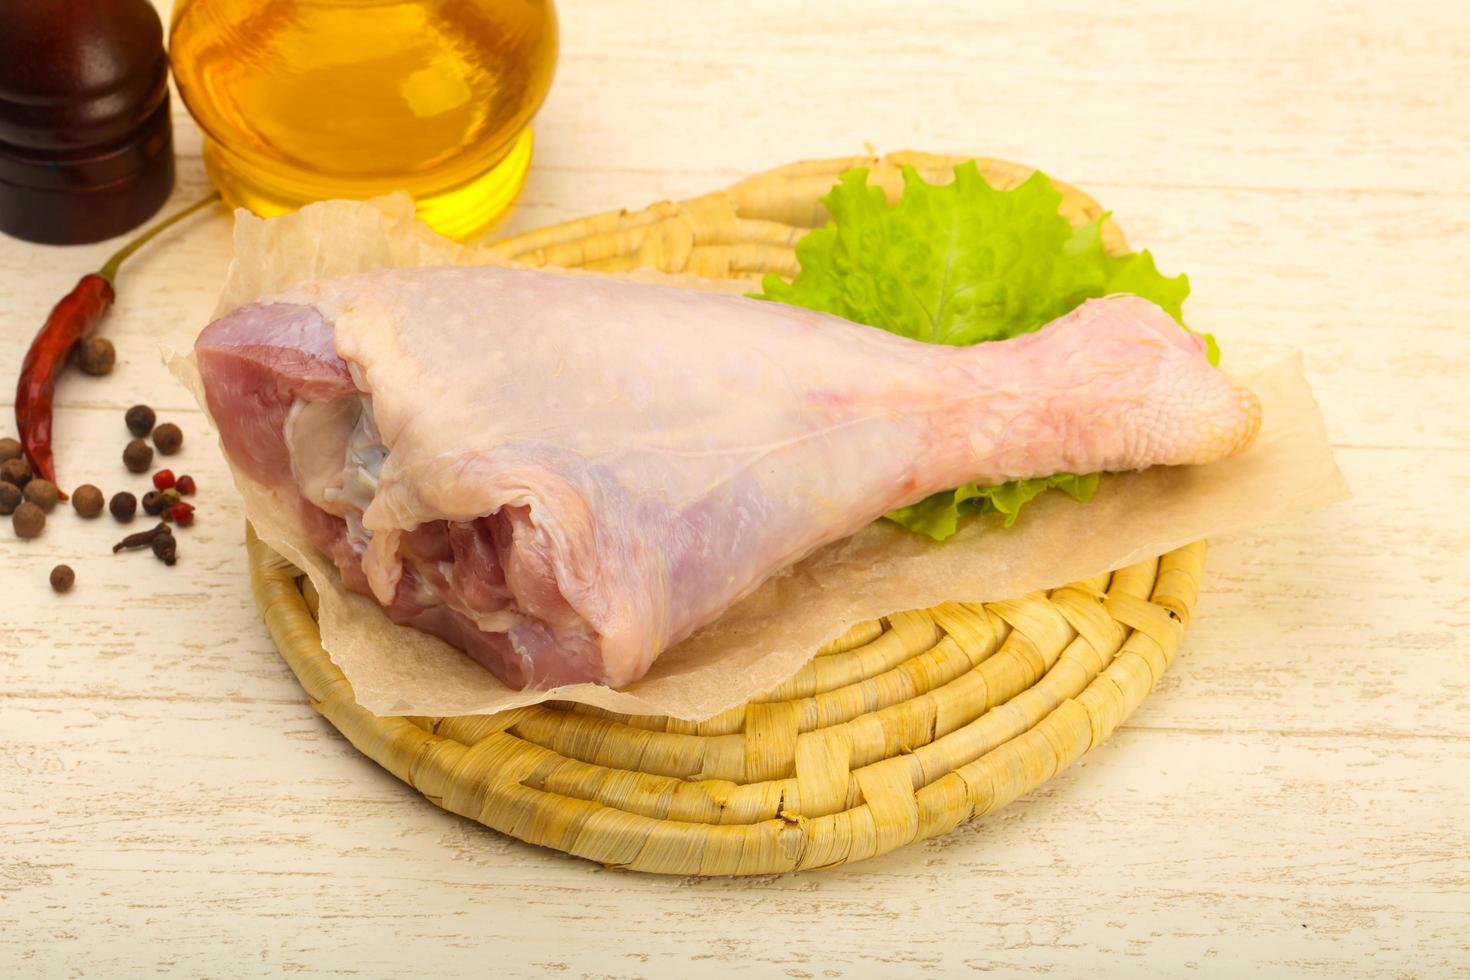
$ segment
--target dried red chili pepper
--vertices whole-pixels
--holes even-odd
[[[218,199],[216,192],[179,212],[131,241],[109,259],[99,271],[83,276],[74,289],[56,304],[30,346],[23,361],[16,391],[15,413],[18,431],[25,453],[37,475],[56,484],[52,446],[52,402],[56,381],[66,364],[69,351],[94,331],[115,299],[114,279],[122,262],[164,229]]]
[[[17,426],[26,455],[35,471],[45,479],[56,482],[51,444],[52,428],[51,404],[56,379],[66,362],[68,352],[77,343],[91,333],[113,301],[115,294],[111,281],[99,274],[88,274],[54,307],[23,359],[16,395],[15,413]]]

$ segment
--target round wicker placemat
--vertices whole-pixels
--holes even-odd
[[[492,715],[441,718],[373,716],[356,704],[350,685],[320,645],[314,590],[300,572],[247,532],[254,595],[275,642],[317,709],[360,750],[438,805],[517,838],[614,866],[681,875],[753,874],[832,866],[881,854],[1002,806],[1044,782],[1110,735],[1150,691],[1177,652],[1198,593],[1205,543],[1045,593],[989,604],[951,603],[859,625],[821,649],[798,673],[768,695],[701,722],[613,713],[577,704],[553,702]],[[795,163],[690,201],[608,213],[536,231],[491,246],[497,256],[522,262],[615,271],[644,266],[714,278],[757,280],[764,272],[795,275],[794,241],[826,218],[818,199],[847,167],[869,166],[875,180],[896,193],[902,164],[912,163],[931,181],[948,179],[958,158],[906,153]],[[1022,165],[980,159],[980,169],[993,185],[1011,188],[1031,172]],[[1102,213],[1095,200],[1060,184],[1064,213],[1077,224]],[[1111,249],[1125,248],[1121,232],[1109,223],[1103,237]]]

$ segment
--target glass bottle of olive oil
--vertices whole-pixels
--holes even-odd
[[[401,189],[416,197],[420,216],[444,235],[463,239],[488,226],[511,203],[521,186],[532,152],[531,119],[550,86],[557,54],[557,20],[552,0],[177,0],[172,20],[170,58],[180,93],[205,135],[205,166],[227,201],[266,216],[291,211],[310,201],[334,197],[365,198]]]

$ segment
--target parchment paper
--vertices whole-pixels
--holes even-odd
[[[248,514],[261,538],[308,573],[320,594],[322,644],[350,681],[360,704],[376,714],[441,716],[495,712],[551,699],[581,702],[617,711],[699,720],[767,691],[795,672],[820,645],[859,621],[948,601],[988,601],[1014,597],[1118,568],[1201,538],[1227,534],[1334,502],[1347,496],[1346,484],[1332,458],[1319,410],[1302,374],[1299,355],[1240,376],[1263,400],[1263,429],[1246,454],[1209,465],[1104,477],[1094,500],[1082,506],[1055,492],[1037,499],[1010,530],[990,520],[973,521],[941,545],[880,520],[847,540],[833,544],[772,579],[720,618],[657,659],[646,676],[622,692],[587,684],[542,691],[512,691],[467,656],[437,639],[391,622],[374,600],[344,590],[334,566],[295,529],[272,493],[235,472]],[[234,255],[217,313],[309,278],[390,267],[491,261],[483,251],[449,242],[416,220],[408,198],[398,195],[364,203],[324,202],[293,215],[264,221],[237,211]],[[201,396],[192,358],[175,355],[169,361],[178,378]],[[683,279],[685,285],[739,291],[748,287]]]

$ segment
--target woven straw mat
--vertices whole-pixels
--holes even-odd
[[[552,702],[485,717],[376,717],[357,705],[349,684],[321,647],[311,583],[250,533],[249,551],[255,597],[277,645],[317,709],[360,750],[439,806],[522,840],[613,866],[678,875],[742,875],[826,867],[871,857],[943,833],[1031,791],[1107,738],[1144,698],[1175,656],[1196,600],[1205,550],[1203,542],[1063,588],[990,604],[951,603],[859,625],[815,653],[814,659],[770,694],[701,722],[612,713],[583,705]],[[819,199],[850,166],[868,166],[876,183],[897,194],[902,164],[914,164],[929,181],[949,180],[958,158],[908,153],[794,163],[695,200],[592,216],[496,243],[495,252],[525,263],[620,271],[644,265],[699,276],[757,280],[762,273],[795,275],[794,241],[827,219]],[[979,168],[993,185],[1009,188],[1026,179],[1030,167],[982,159]],[[1076,224],[1098,216],[1097,202],[1061,184],[1064,213]],[[1104,241],[1123,250],[1122,234],[1110,223]]]

